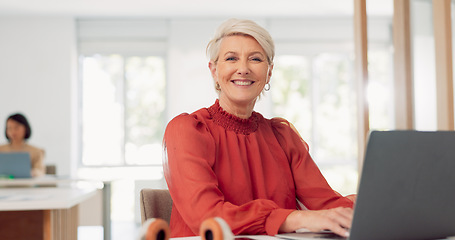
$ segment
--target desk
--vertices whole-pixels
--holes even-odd
[[[111,199],[111,180],[106,180],[102,182],[96,180],[76,179],[72,179],[64,177],[58,177],[51,175],[47,175],[45,176],[36,178],[20,179],[0,179],[0,189],[3,187],[11,188],[12,187],[19,187],[23,188],[26,187],[30,188],[35,187],[54,187],[63,186],[68,187],[78,182],[86,183],[90,186],[95,186],[100,189],[102,188],[102,216],[102,220],[104,235],[104,240],[111,240]]]
[[[68,185],[70,183],[78,180],[66,178],[60,178],[52,176],[47,176],[43,177],[34,178],[12,179],[0,179],[0,188],[3,187],[26,187],[45,186],[55,186],[64,184]]]
[[[12,239],[16,240],[25,239],[59,240],[60,239],[77,240],[78,214],[78,205],[82,202],[95,195],[96,188],[82,188],[68,187],[64,188],[60,187],[43,187],[41,188],[4,188],[0,189],[0,226],[1,238],[7,240]]]

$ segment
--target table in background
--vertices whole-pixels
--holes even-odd
[[[88,186],[92,185],[99,189],[103,188],[102,189],[102,216],[103,232],[104,240],[111,240],[111,182],[114,180],[105,180],[101,181],[90,179],[77,179],[52,175],[48,175],[36,178],[20,179],[0,179],[0,190],[5,187],[9,188],[14,187],[26,188],[29,187],[40,187],[38,188],[47,187],[54,187],[65,186],[65,187],[77,185],[77,183],[86,183],[83,185]]]
[[[97,188],[58,187],[20,188],[0,188],[0,231],[3,239],[32,239],[55,240],[62,239],[77,240],[78,214],[78,205],[84,201],[95,195]]]

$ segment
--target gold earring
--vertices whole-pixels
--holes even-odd
[[[217,91],[221,91],[221,87],[219,83],[217,81],[215,84],[215,88]]]

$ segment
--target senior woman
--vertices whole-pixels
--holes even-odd
[[[166,129],[163,143],[165,151],[164,168],[165,176],[173,202],[170,227],[172,237],[191,236],[197,234],[202,221],[208,218],[217,216],[223,218],[230,226],[234,234],[263,234],[274,235],[280,232],[291,232],[301,228],[317,231],[328,229],[340,235],[347,236],[352,219],[353,198],[344,197],[331,189],[309,154],[307,145],[289,122],[280,118],[267,119],[253,110],[261,92],[270,88],[269,82],[272,74],[274,53],[274,44],[268,32],[254,22],[247,20],[230,19],[219,26],[213,39],[209,42],[207,50],[210,60],[208,65],[219,97],[213,105],[190,114],[181,114],[170,121]],[[304,205],[304,210],[299,206],[299,202]]]

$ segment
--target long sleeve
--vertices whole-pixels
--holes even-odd
[[[45,175],[44,152],[44,150],[38,148],[34,148],[33,151],[30,151],[31,157],[31,168],[32,166],[31,173],[32,177],[37,177]]]
[[[235,184],[236,179],[242,179],[243,168],[251,171],[252,166],[246,166],[241,162],[235,162],[240,158],[231,156],[228,164],[222,166],[217,156],[224,155],[218,146],[217,137],[211,131],[204,120],[199,115],[181,115],[173,119],[167,126],[164,138],[165,157],[164,166],[165,175],[173,202],[173,212],[171,218],[172,237],[197,234],[202,221],[208,218],[217,216],[226,220],[235,234],[276,234],[281,224],[287,216],[293,210],[280,208],[275,201],[267,199],[248,199],[250,195],[256,194],[250,193],[246,187],[244,192],[239,191],[233,192],[221,190],[231,187],[228,184]],[[234,141],[241,141],[236,136]],[[220,144],[230,144],[222,142]]]
[[[353,207],[353,202],[350,200],[342,196],[331,188],[325,179],[317,166],[312,159],[308,151],[308,146],[300,136],[294,127],[290,123],[283,119],[275,118],[271,120],[274,128],[274,132],[280,144],[290,161],[295,187],[297,198],[301,202],[310,210],[314,210],[327,209],[337,207]]]

